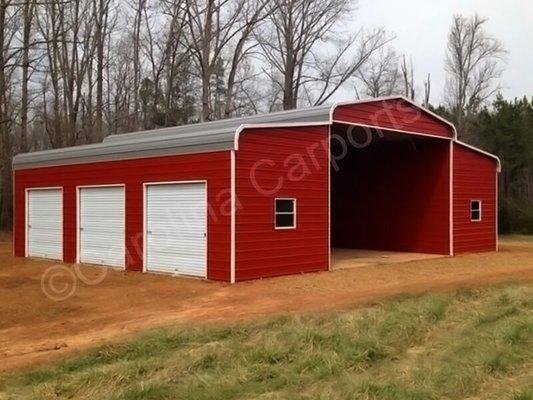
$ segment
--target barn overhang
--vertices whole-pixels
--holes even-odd
[[[285,111],[268,114],[152,130],[110,135],[100,143],[33,152],[16,155],[13,160],[13,170],[63,165],[176,155],[225,151],[239,151],[239,138],[246,129],[313,126],[343,124],[416,135],[432,136],[457,141],[457,134],[454,125],[430,111],[401,96],[388,97],[336,103],[332,105]],[[497,157],[478,150],[491,157]]]

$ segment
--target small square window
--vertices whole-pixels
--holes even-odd
[[[481,221],[481,201],[479,200],[471,200],[470,209],[470,211],[471,221]]]
[[[275,229],[294,229],[296,226],[296,199],[283,199],[279,198],[275,200]]]

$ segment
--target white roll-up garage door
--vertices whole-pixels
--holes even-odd
[[[63,256],[63,202],[61,189],[33,189],[27,191],[27,252],[29,257],[39,257],[62,260]]]
[[[107,187],[84,187],[79,189],[79,262],[86,263],[123,267],[125,258],[125,199],[123,186],[109,186]]]
[[[178,184],[158,184],[146,186],[146,230],[145,234],[146,256],[145,264],[148,271],[154,271],[169,272],[202,277],[206,277],[207,223],[206,183],[180,183]]]

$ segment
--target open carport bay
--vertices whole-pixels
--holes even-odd
[[[398,252],[374,250],[349,249],[333,248],[331,255],[331,266],[332,270],[337,270],[362,267],[374,265],[392,264],[428,260],[445,257],[441,255],[422,253]]]

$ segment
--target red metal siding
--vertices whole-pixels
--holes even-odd
[[[449,224],[449,142],[436,139],[416,139],[409,141],[375,143],[366,148],[352,150],[347,157],[340,162],[338,172],[332,173],[332,185],[331,225],[332,247],[449,254],[450,233]]]
[[[454,210],[453,217],[454,227],[453,231],[454,239],[454,253],[489,251],[496,249],[496,183],[497,167],[496,160],[455,143],[453,162],[454,166],[453,185],[453,200]],[[470,200],[482,200],[482,220],[476,222],[470,220]]]
[[[236,153],[236,192],[237,196],[236,231],[236,280],[240,280],[321,270],[327,270],[329,261],[328,224],[328,127],[303,127],[301,128],[253,129],[244,131],[240,138],[239,149]],[[288,197],[297,199],[297,228],[292,230],[274,230],[274,201],[275,197]]]
[[[393,130],[400,130],[420,133],[443,137],[453,137],[453,130],[451,126],[412,104],[400,99],[393,99],[370,102],[366,102],[358,104],[342,105],[335,108],[333,119],[339,121],[358,123],[366,125],[375,126]]]
[[[14,252],[17,256],[25,256],[25,189],[33,187],[62,186],[64,191],[64,261],[73,263],[76,259],[76,186],[83,185],[126,184],[126,232],[127,270],[142,270],[143,238],[143,183],[190,180],[207,180],[209,216],[208,227],[208,278],[216,280],[229,280],[230,250],[230,152],[217,152],[211,153],[162,157],[39,168],[15,171],[15,195]]]

